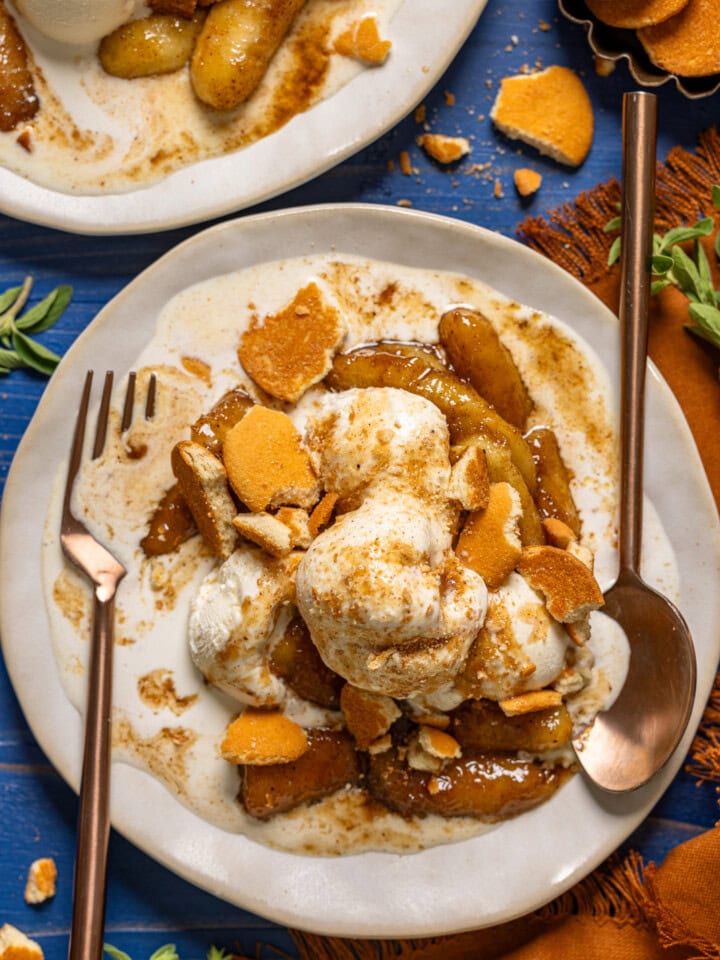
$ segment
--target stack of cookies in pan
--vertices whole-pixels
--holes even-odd
[[[611,27],[633,30],[653,65],[664,71],[682,77],[705,77],[720,73],[720,29],[717,0],[586,0],[587,9],[601,22]]]

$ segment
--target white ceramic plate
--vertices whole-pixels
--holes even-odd
[[[720,540],[717,515],[701,464],[681,412],[664,381],[651,368],[648,386],[646,486],[675,552],[681,576],[680,605],[688,619],[697,647],[699,686],[690,728],[671,764],[645,788],[625,798],[600,794],[578,775],[546,804],[473,839],[411,855],[365,854],[336,859],[319,859],[276,852],[207,824],[178,803],[158,781],[122,763],[113,766],[112,819],[116,828],[142,849],[185,878],[239,906],[288,925],[341,936],[427,936],[490,925],[518,916],[552,899],[587,874],[631,833],[659,798],[681,764],[708,695],[720,649]],[[255,263],[328,251],[465,274],[485,281],[509,297],[550,313],[572,326],[596,350],[617,385],[616,322],[603,305],[567,274],[526,247],[477,227],[422,213],[374,206],[339,205],[303,208],[245,218],[213,227],[180,245],[139,276],[101,312],[68,353],[50,383],[13,463],[5,494],[0,543],[0,578],[3,648],[11,678],[35,737],[64,777],[77,789],[81,759],[81,719],[64,694],[53,657],[46,612],[38,602],[43,525],[53,478],[66,455],[82,376],[86,368],[111,366],[120,373],[128,369],[152,335],[152,320],[171,297],[191,284]]]
[[[64,193],[42,187],[5,168],[0,168],[0,209],[13,217],[73,232],[93,234],[117,234],[159,231],[211,219],[241,209],[288,190],[329,169],[378,138],[410,112],[440,78],[463,43],[486,5],[486,0],[401,0],[392,20],[393,52],[381,68],[365,69],[332,96],[291,119],[283,128],[243,149],[185,167],[154,184],[128,192],[90,196]],[[94,127],[98,110],[78,97],[72,115],[79,127]]]

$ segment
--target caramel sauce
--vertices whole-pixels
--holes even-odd
[[[179,485],[176,483],[166,491],[152,514],[148,526],[148,531],[141,541],[140,545],[146,557],[153,557],[173,552],[195,532],[195,524],[189,509],[180,491]]]
[[[180,715],[197,701],[198,695],[194,694],[182,697],[177,694],[171,670],[157,669],[139,678],[137,684],[138,694],[141,700],[155,711],[162,709],[168,709],[176,715]]]

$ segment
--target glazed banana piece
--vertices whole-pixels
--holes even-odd
[[[435,814],[445,817],[466,816],[492,821],[513,817],[540,804],[555,792],[571,776],[570,771],[559,766],[547,767],[535,762],[518,758],[505,752],[464,749],[460,759],[449,761],[437,776],[413,769],[400,760],[397,752],[392,750],[370,757],[367,784],[371,796],[393,810],[405,816]]]
[[[205,12],[198,12],[190,19],[160,14],[156,14],[127,22],[102,39],[99,46],[98,55],[102,67],[108,74],[125,79],[131,79],[174,72],[180,69],[188,62],[205,17]]]
[[[306,0],[222,0],[212,6],[196,43],[190,66],[191,81],[197,97],[212,108],[224,111],[237,107],[250,97],[262,79],[274,54]]]
[[[31,119],[37,111],[39,104],[29,66],[26,46],[12,18],[0,2],[0,131],[7,132],[13,129],[20,123]]]
[[[500,339],[491,322],[479,311],[460,307],[448,311],[441,317],[439,325],[439,336],[453,366],[461,378],[466,380],[489,402],[493,405],[505,420],[522,430],[532,409],[533,404],[510,352]]]

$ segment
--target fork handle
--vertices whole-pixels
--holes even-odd
[[[93,615],[93,627],[88,674],[88,691],[75,865],[72,921],[68,956],[69,960],[100,960],[103,953],[107,855],[110,823],[109,816],[111,731],[111,703],[115,596],[100,600],[96,592]]]

